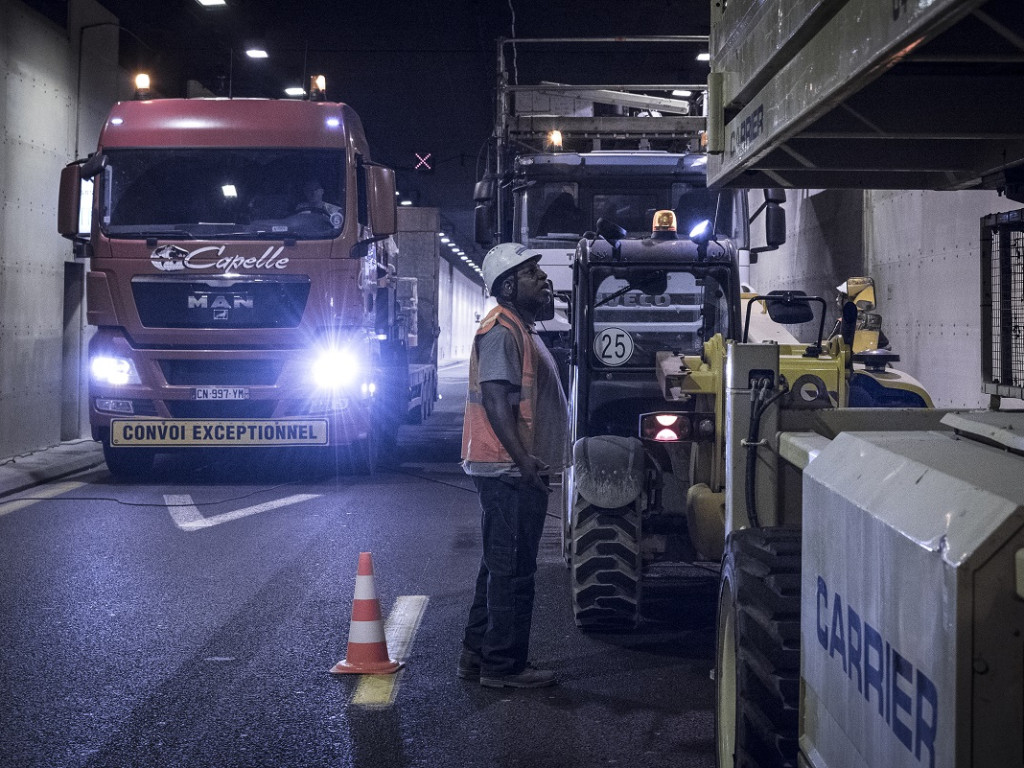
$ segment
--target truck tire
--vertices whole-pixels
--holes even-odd
[[[375,475],[380,460],[381,438],[378,428],[374,426],[367,431],[366,436],[348,446],[349,456],[348,466],[351,474],[358,475]]]
[[[572,603],[576,626],[584,630],[602,631],[631,630],[639,626],[641,597],[641,518],[635,505],[614,510],[576,503],[570,528]]]
[[[716,682],[716,721],[717,765],[721,768],[793,768],[797,767],[800,654],[800,529],[767,528],[737,530],[728,536],[721,574],[717,626]]]
[[[127,480],[137,479],[145,476],[152,471],[155,457],[155,452],[149,449],[141,448],[119,448],[111,446],[108,439],[102,439],[102,447],[105,461],[111,474],[118,479]]]

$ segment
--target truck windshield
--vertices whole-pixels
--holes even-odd
[[[715,266],[703,268],[694,267],[684,270],[647,267],[613,267],[594,269],[591,357],[597,367],[654,367],[657,351],[667,351],[688,355],[699,354],[705,341],[718,332],[730,338],[730,272],[726,267]]]
[[[338,150],[257,149],[146,149],[108,149],[101,201],[101,228],[107,236],[123,238],[153,237],[242,239],[261,238],[322,239],[338,237],[344,225],[345,197],[345,154]]]
[[[584,232],[595,231],[597,219],[604,218],[627,230],[628,236],[637,237],[650,234],[654,212],[663,209],[673,209],[677,215],[679,233],[685,237],[696,223],[706,219],[716,222],[717,234],[730,236],[733,223],[732,194],[708,190],[703,185],[667,181],[662,187],[637,188],[637,180],[594,179],[578,183],[551,181],[537,182],[516,192],[517,197],[515,215],[519,241],[531,247],[542,248],[553,241],[566,241],[574,244]]]

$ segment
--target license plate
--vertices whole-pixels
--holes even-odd
[[[249,399],[249,392],[248,388],[240,387],[199,387],[195,389],[194,400],[214,400],[218,401],[231,400],[245,400]]]

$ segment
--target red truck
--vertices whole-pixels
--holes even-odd
[[[107,465],[115,475],[130,476],[149,469],[157,452],[238,447],[312,447],[342,458],[352,469],[372,470],[382,447],[392,442],[411,405],[434,399],[436,365],[410,365],[407,345],[410,319],[395,300],[398,277],[390,258],[397,221],[394,172],[372,161],[360,117],[346,104],[311,100],[227,99],[159,99],[116,103],[106,120],[96,152],[65,167],[61,180],[58,231],[75,242],[76,255],[90,260],[86,283],[88,322],[98,328],[90,343],[89,413],[93,438],[102,442]]]

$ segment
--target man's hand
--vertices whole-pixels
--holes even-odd
[[[548,484],[541,475],[546,473],[549,468],[549,466],[531,454],[527,454],[527,459],[524,464],[518,464],[522,477],[523,486],[532,487],[550,494],[552,490]]]

